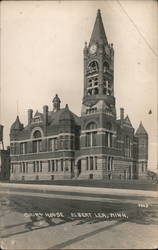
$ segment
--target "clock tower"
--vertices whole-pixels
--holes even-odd
[[[96,19],[90,40],[89,44],[85,43],[85,46],[83,51],[84,57],[84,90],[82,103],[81,118],[81,128],[80,145],[82,156],[81,163],[80,178],[104,178],[107,173],[106,168],[106,155],[110,148],[114,149],[116,142],[116,115],[114,91],[114,53],[113,44],[109,44],[106,36],[101,15],[100,10],[98,10]],[[107,155],[108,159],[110,168],[112,168],[113,160],[112,155]],[[87,175],[93,170],[93,177]],[[91,171],[89,173],[87,169]]]
[[[115,116],[116,114],[115,108],[114,87],[114,53],[113,44],[109,44],[106,36],[101,16],[100,10],[98,10],[96,19],[95,23],[89,44],[85,43],[84,52],[84,93],[83,100],[82,113],[84,113],[87,107],[92,107],[101,101],[111,115]]]

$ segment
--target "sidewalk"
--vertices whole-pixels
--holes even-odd
[[[35,184],[37,185],[31,184],[24,184],[6,183],[0,183],[0,189],[4,188],[11,189],[18,188],[22,189],[35,190],[55,191],[71,192],[76,193],[98,194],[107,194],[116,195],[131,196],[135,196],[133,197],[139,196],[157,198],[158,196],[157,191],[150,191],[140,190],[122,189],[107,188],[89,187],[70,186],[48,185],[41,185]]]

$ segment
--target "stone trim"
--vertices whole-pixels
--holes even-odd
[[[55,135],[49,136],[43,136],[39,138],[37,138],[42,140],[45,139],[49,138],[47,139],[53,138],[51,139],[59,137],[62,135],[63,136],[69,135],[70,136],[75,136],[75,134],[73,133],[60,133]],[[11,140],[10,143],[19,143],[31,141],[36,140],[38,139],[36,138],[28,138],[30,139],[18,140],[14,140],[16,141]]]

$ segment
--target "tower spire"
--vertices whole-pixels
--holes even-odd
[[[90,46],[93,43],[97,43],[95,42],[102,43],[106,43],[106,44],[108,43],[104,28],[103,22],[102,20],[100,8],[99,10],[98,8],[97,15],[94,26],[91,37],[90,42]]]

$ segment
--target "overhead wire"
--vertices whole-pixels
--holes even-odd
[[[135,22],[133,20],[129,15],[125,9],[122,5],[119,0],[117,0],[117,2],[122,10],[128,18],[135,28],[140,36],[141,36],[144,41],[148,47],[153,53],[157,58],[158,56],[158,55],[147,40],[146,39],[145,37],[139,29]]]

